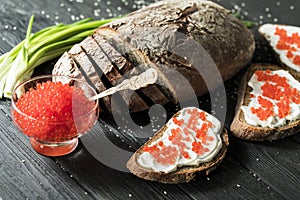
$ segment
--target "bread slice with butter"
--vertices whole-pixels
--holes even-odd
[[[163,183],[173,184],[187,182],[191,181],[197,174],[207,174],[214,170],[219,163],[223,160],[226,154],[229,143],[228,138],[227,131],[221,127],[221,123],[213,116],[195,107],[187,107],[177,112],[154,136],[134,153],[127,163],[127,166],[131,173],[139,177],[147,180],[156,181]]]
[[[300,128],[300,84],[295,73],[285,70],[280,66],[268,64],[255,64],[249,68],[249,69],[241,82],[238,95],[238,100],[233,121],[230,127],[232,134],[241,139],[258,141],[269,140],[275,140],[289,136],[299,132]]]
[[[272,49],[275,54],[277,59],[281,64],[285,68],[290,71],[297,72],[296,75],[300,76],[300,27],[288,25],[278,24],[264,24],[259,27],[258,31],[262,37],[267,41],[269,45]]]

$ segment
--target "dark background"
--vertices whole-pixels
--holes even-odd
[[[277,141],[255,142],[244,141],[230,136],[230,147],[227,156],[218,168],[207,177],[198,177],[193,181],[186,184],[168,185],[142,180],[128,173],[116,170],[100,162],[97,156],[111,155],[111,160],[117,159],[116,163],[124,164],[127,159],[121,160],[119,155],[114,155],[114,149],[107,149],[106,142],[112,142],[122,149],[134,151],[143,141],[136,141],[121,129],[113,126],[107,119],[101,118],[91,133],[83,137],[76,151],[69,155],[55,158],[44,157],[36,153],[30,146],[28,138],[15,128],[11,120],[9,111],[10,101],[3,98],[0,102],[0,200],[11,199],[297,199],[300,194],[300,158],[299,154],[300,134]],[[128,13],[153,1],[134,0],[113,0],[109,1],[99,0],[74,0],[62,1],[30,0],[26,1],[16,0],[6,1],[0,0],[0,53],[2,54],[8,51],[25,37],[28,21],[31,15],[35,14],[35,21],[33,27],[33,32],[54,24],[58,22],[70,23],[88,17],[96,19],[108,18]],[[246,0],[221,0],[217,2],[228,9],[241,14],[244,19],[256,22],[256,26],[252,28],[256,41],[256,50],[251,63],[265,62],[278,64],[272,53],[266,44],[257,33],[257,27],[261,24],[270,22],[300,26],[299,0],[262,0],[258,1]],[[227,93],[228,107],[227,120],[225,124],[227,128],[231,122],[237,94],[237,88],[240,78],[249,65],[231,80],[225,83]],[[38,68],[37,73],[48,73],[55,60]],[[199,99],[205,106],[209,95],[204,96]],[[97,152],[100,148],[102,152]]]

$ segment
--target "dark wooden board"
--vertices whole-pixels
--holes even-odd
[[[72,153],[66,156],[51,158],[39,155],[30,147],[29,140],[13,125],[10,115],[10,100],[0,100],[0,200],[9,199],[297,199],[300,194],[300,134],[281,140],[270,142],[253,142],[240,140],[230,135],[230,145],[228,153],[221,165],[208,176],[198,177],[188,184],[169,185],[146,181],[138,178],[127,172],[118,170],[110,165],[117,165],[121,169],[125,169],[125,164],[128,156],[142,144],[144,140],[136,140],[128,129],[115,127],[107,118],[101,118],[90,133],[81,138],[78,148]],[[33,29],[35,31],[58,22],[70,23],[85,17],[92,17],[96,19],[105,18],[127,13],[144,5],[144,1],[117,0],[105,1],[92,0],[49,1],[30,0],[25,2],[20,0],[4,1],[0,0],[0,54],[5,53],[25,37],[27,23],[31,14],[35,14],[36,19]],[[300,14],[296,12],[300,5],[298,0],[264,0],[260,1],[240,0],[215,0],[227,8],[236,12],[240,12],[243,17],[258,23],[274,22],[286,24],[299,25]],[[237,95],[237,85],[246,68],[235,77],[226,83],[227,101],[227,113],[225,125],[228,129],[231,122]],[[256,38],[257,47],[251,63],[262,62],[277,63],[272,53],[263,40],[257,33],[257,25],[252,30]],[[35,73],[49,73],[54,61],[40,67]],[[209,107],[208,94],[200,98],[201,106]],[[138,130],[134,133],[145,131],[152,135],[158,127],[155,125],[146,130]],[[123,159],[120,159],[120,153],[124,153]],[[114,161],[107,164],[106,161]]]
[[[69,174],[65,171],[64,167],[59,165],[54,159],[42,156],[36,153],[31,147],[26,136],[19,131],[13,124],[10,115],[10,101],[1,101],[0,104],[0,130],[1,134],[0,145],[0,167],[1,171],[0,186],[0,198],[7,199],[27,199],[25,198],[34,199],[80,199],[89,197],[89,194],[81,186],[77,184]]]

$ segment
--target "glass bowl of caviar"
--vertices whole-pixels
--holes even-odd
[[[78,138],[89,131],[93,127],[99,116],[99,106],[98,100],[90,100],[90,97],[96,95],[96,92],[86,81],[66,76],[58,75],[43,75],[34,77],[17,85],[12,94],[11,114],[14,122],[21,131],[30,138],[30,143],[34,150],[43,155],[50,156],[61,156],[71,153],[78,146]]]

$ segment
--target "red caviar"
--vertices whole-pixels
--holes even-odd
[[[279,36],[279,39],[276,45],[276,48],[280,50],[286,50],[287,52],[286,54],[287,58],[291,60],[295,65],[300,66],[300,56],[298,52],[297,54],[297,49],[294,47],[300,48],[300,37],[298,32],[291,33],[290,36],[289,36],[287,32],[284,28],[280,28],[277,26],[275,30],[275,35]]]
[[[260,120],[267,120],[269,117],[274,115],[274,106],[271,101],[270,101],[266,99],[261,96],[258,96],[258,101],[261,107],[256,108],[252,107],[250,109],[252,113],[257,115]]]
[[[151,144],[143,147],[143,151],[150,153],[157,162],[163,164],[174,164],[180,156],[189,160],[190,156],[187,149],[190,149],[196,153],[196,154],[201,155],[209,151],[209,149],[204,147],[204,145],[208,145],[215,138],[207,135],[209,130],[212,126],[212,123],[207,120],[205,112],[201,111],[197,109],[188,109],[186,113],[190,115],[186,122],[182,119],[178,120],[177,116],[172,118],[172,122],[180,127],[173,128],[170,130],[170,134],[167,138],[171,143],[171,145],[166,145],[163,141],[159,141],[155,144],[151,146]],[[202,120],[202,124],[200,128],[196,127],[200,125],[198,119]],[[190,134],[196,133],[195,138]],[[192,143],[191,147],[187,146]]]
[[[176,125],[181,126],[183,125],[184,121],[183,119],[179,120],[175,117],[174,116],[173,121]]]
[[[22,113],[15,111],[13,113],[14,119],[26,135],[34,138],[40,141],[55,142],[62,142],[76,137],[79,133],[83,133],[93,126],[96,115],[95,102],[89,101],[85,95],[83,90],[67,84],[63,84],[60,82],[56,82],[46,81],[48,82],[38,83],[35,89],[32,88],[27,92],[16,102],[16,106]]]
[[[265,83],[261,87],[262,92],[262,96],[258,96],[258,103],[261,105],[257,108],[251,107],[250,109],[252,113],[257,115],[260,120],[267,120],[270,116],[274,116],[275,114],[274,110],[274,106],[277,106],[278,110],[278,114],[279,118],[283,118],[290,114],[290,103],[293,102],[299,105],[300,101],[300,94],[298,90],[294,88],[292,88],[288,81],[286,77],[282,77],[277,74],[271,74],[269,70],[258,70],[254,72],[257,77],[257,80]],[[278,102],[274,105],[269,99],[277,101]]]
[[[293,63],[300,66],[300,55],[296,55],[298,56],[295,56],[294,60],[293,58]],[[300,48],[300,47],[299,46],[299,48]]]

